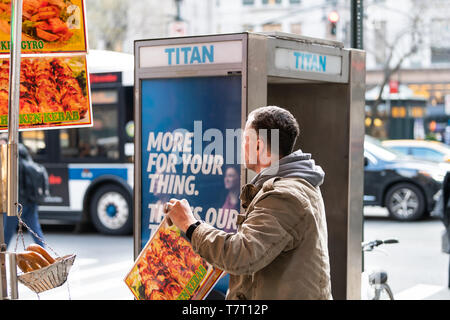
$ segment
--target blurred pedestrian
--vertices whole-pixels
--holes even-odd
[[[445,229],[442,235],[442,245],[441,243],[442,252],[449,254],[448,282],[448,286],[450,289],[450,170],[446,175],[443,182],[442,192],[438,200],[434,209],[431,213],[431,216],[437,217],[443,222]]]
[[[38,200],[35,195],[33,182],[26,170],[27,170],[27,166],[34,162],[26,147],[22,144],[20,142],[18,147],[19,159],[19,175],[18,179],[19,189],[19,202],[22,206],[22,210],[21,219],[36,233],[38,237],[32,233],[31,234],[34,242],[44,247],[44,242],[43,244],[44,237],[38,216]],[[17,229],[19,221],[17,216],[11,216],[11,217],[4,215],[4,233],[6,246],[8,246],[13,236]],[[7,136],[3,135],[0,138],[0,144],[8,143]]]

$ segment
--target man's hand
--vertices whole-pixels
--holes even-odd
[[[197,221],[194,216],[192,212],[189,204],[186,199],[179,200],[175,199],[171,199],[170,201],[166,203],[164,210],[167,215],[174,224],[185,234],[189,226]]]

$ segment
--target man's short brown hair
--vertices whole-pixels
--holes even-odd
[[[297,138],[300,132],[298,123],[294,116],[287,110],[276,106],[268,106],[264,107],[261,107],[253,111],[249,115],[249,119],[252,117],[250,125],[255,130],[258,135],[260,129],[267,129],[267,142],[270,147],[271,145],[271,129],[279,129],[279,153],[280,157],[284,157],[292,152]]]

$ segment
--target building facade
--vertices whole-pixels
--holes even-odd
[[[366,82],[368,90],[389,85],[390,81],[398,85],[405,85],[418,97],[425,97],[427,101],[426,111],[422,118],[429,118],[440,122],[431,126],[438,131],[446,126],[450,109],[450,20],[447,15],[450,10],[450,0],[364,0],[364,49],[367,53],[366,58],[367,75]],[[348,48],[351,44],[351,31],[350,0],[181,0],[177,1],[135,0],[127,13],[129,24],[127,36],[123,51],[132,52],[134,39],[244,32],[244,31],[261,32],[279,31],[340,41]],[[382,132],[385,126],[385,120],[378,119],[377,124]],[[389,120],[390,113],[385,104],[381,106],[386,113]],[[389,137],[389,132],[385,129],[382,137]],[[414,118],[422,115],[416,112]],[[446,110],[445,101],[449,102]]]

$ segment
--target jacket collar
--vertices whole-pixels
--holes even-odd
[[[243,208],[246,209],[254,198],[261,188],[262,187],[258,187],[253,184],[249,183],[250,184],[245,184],[241,189],[240,197],[242,205]]]

